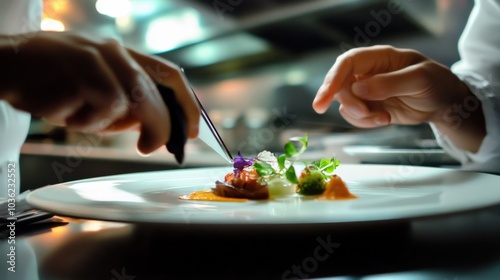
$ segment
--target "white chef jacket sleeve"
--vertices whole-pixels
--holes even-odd
[[[17,195],[20,191],[20,173],[19,160],[21,147],[25,140],[29,130],[31,116],[27,113],[13,108],[7,101],[0,100],[0,202],[5,198],[10,197],[13,185]],[[16,34],[22,34],[40,29],[40,24],[42,13],[42,0],[0,0],[0,34],[5,34],[9,35]],[[16,51],[16,42],[12,42],[12,54],[15,55]],[[32,37],[26,36],[27,37],[20,36],[21,40],[28,40]],[[15,179],[12,177],[6,178],[13,175]]]
[[[477,153],[472,153],[459,149],[443,135],[439,131],[436,127],[431,124],[439,144],[452,156],[461,162],[464,169],[495,173],[500,173],[500,38],[499,34],[500,26],[500,0],[477,0],[459,42],[459,52],[462,59],[453,65],[451,69],[469,88],[474,95],[480,100],[486,124],[486,135]],[[464,106],[464,110],[478,108],[473,104],[458,104]],[[462,117],[466,117],[471,112],[466,112]]]

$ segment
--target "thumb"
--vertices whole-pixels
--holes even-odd
[[[364,100],[376,101],[380,101],[388,99],[392,97],[409,96],[425,91],[429,86],[429,80],[424,70],[420,64],[415,64],[399,70],[387,73],[379,74],[354,82],[351,87],[352,93],[356,96]]]

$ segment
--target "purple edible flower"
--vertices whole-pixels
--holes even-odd
[[[250,166],[252,165],[255,160],[255,158],[249,158],[247,159],[242,156],[240,152],[238,152],[238,155],[233,161],[234,172],[237,173],[238,171],[242,171],[245,167]]]

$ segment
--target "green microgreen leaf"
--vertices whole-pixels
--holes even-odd
[[[302,137],[294,137],[290,138],[290,141],[299,142],[301,144],[301,148],[299,149],[299,153],[301,153],[306,150],[306,149],[308,146],[308,135],[307,133]]]
[[[263,176],[268,176],[274,174],[275,172],[274,168],[268,163],[267,162],[259,161],[258,160],[254,162],[253,165],[256,171],[259,175],[260,176],[265,177]]]
[[[320,163],[317,161],[312,161],[309,165],[310,167],[314,169],[318,169],[319,171],[320,167]]]
[[[324,174],[328,176],[333,175],[334,170],[340,165],[340,161],[333,157],[330,159],[322,159],[320,162],[320,171]]]
[[[287,158],[289,158],[295,156],[297,154],[297,150],[295,146],[292,142],[287,142],[284,146],[285,153]]]
[[[279,156],[278,159],[277,159],[280,171],[284,169],[285,169],[285,162],[287,157],[286,154],[283,154]]]
[[[292,182],[290,183],[298,184],[298,180],[293,165],[289,167],[286,172],[285,175],[288,181]]]
[[[308,135],[307,133],[302,137],[292,137],[284,146],[285,154],[280,155],[277,160],[279,167],[279,171],[276,171],[268,164],[260,162],[256,166],[255,162],[256,169],[259,174],[265,174],[264,176],[278,173],[283,176],[283,169],[285,171],[284,174],[287,180],[294,184],[298,184],[298,179],[295,171],[294,164],[302,153],[304,153],[308,146]],[[339,161],[332,157],[333,158],[324,158],[318,161],[314,161],[309,164],[304,161],[304,165],[313,170],[317,170],[326,181],[331,176],[332,176],[335,169],[340,165]],[[286,169],[285,163],[290,159],[290,166]]]

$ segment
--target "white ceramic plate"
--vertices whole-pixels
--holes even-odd
[[[500,176],[479,173],[427,167],[383,165],[355,165],[343,164],[337,170],[337,174],[344,179],[352,193],[359,195],[358,199],[342,201],[322,201],[296,196],[264,201],[252,201],[240,203],[188,201],[178,199],[178,196],[194,191],[213,187],[216,180],[221,180],[225,174],[232,171],[232,167],[221,167],[138,173],[88,179],[43,187],[32,192],[27,198],[29,203],[34,207],[61,215],[66,216],[126,222],[146,222],[176,224],[291,224],[350,223],[395,220],[437,215],[469,210],[500,204]]]

